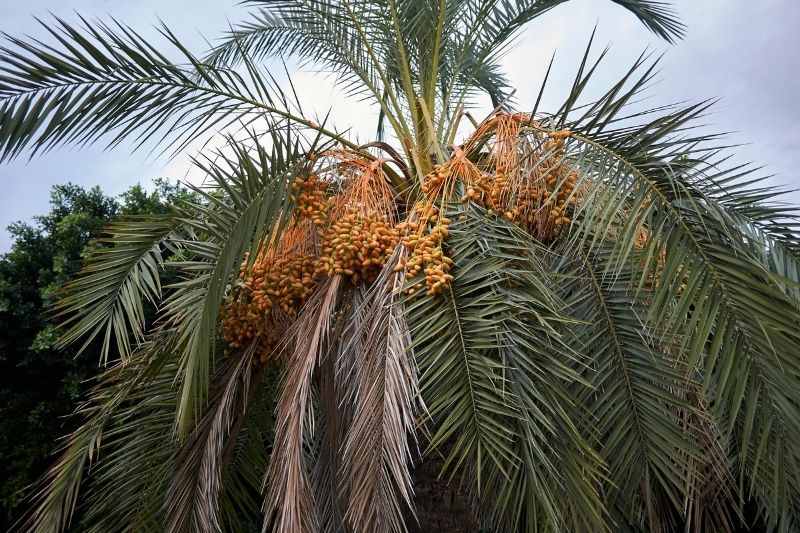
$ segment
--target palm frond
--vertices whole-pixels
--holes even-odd
[[[584,323],[578,335],[582,354],[592,363],[585,377],[593,385],[579,397],[587,412],[593,413],[591,419],[602,445],[601,453],[608,466],[610,481],[607,498],[610,506],[624,509],[624,515],[628,522],[651,531],[672,531],[669,516],[678,516],[691,488],[683,463],[674,461],[678,456],[684,461],[699,460],[700,453],[691,440],[693,429],[680,418],[680,412],[693,413],[687,397],[695,384],[686,378],[687,371],[670,352],[670,345],[661,346],[655,341],[659,334],[647,322],[646,296],[634,294],[633,289],[640,273],[634,269],[617,271],[612,275],[605,274],[614,258],[608,250],[597,249],[590,257],[580,250],[568,254],[579,264],[567,290],[570,294],[574,317]],[[638,498],[620,490],[630,491],[632,486],[640,488]],[[637,264],[636,257],[625,265]]]
[[[707,153],[718,153],[716,137],[692,132],[692,123],[707,110],[707,102],[678,109],[633,126],[630,121],[647,115],[628,116],[626,125],[620,125],[623,99],[641,89],[643,79],[621,96],[610,93],[605,99],[594,103],[579,121],[562,120],[571,133],[568,159],[586,176],[587,193],[572,228],[577,242],[589,242],[592,251],[614,236],[614,252],[603,275],[617,276],[632,259],[636,241],[645,231],[644,269],[632,285],[640,290],[649,284],[655,285],[645,321],[675,348],[678,358],[697,373],[692,377],[703,384],[704,401],[714,406],[714,416],[723,426],[723,436],[729,436],[737,428],[743,428],[736,443],[742,465],[754,486],[782,487],[762,500],[769,517],[785,522],[790,514],[798,479],[794,476],[754,470],[764,450],[755,439],[774,443],[773,457],[797,457],[797,447],[778,437],[782,432],[792,433],[800,428],[796,408],[800,366],[793,356],[800,340],[793,325],[800,319],[797,303],[786,290],[787,280],[771,271],[763,256],[782,237],[761,232],[756,240],[747,228],[758,225],[757,204],[773,197],[750,198],[746,210],[721,205],[722,199],[746,195],[737,182],[737,168],[714,171],[709,167]],[[758,419],[771,421],[754,429],[747,416],[766,408]],[[572,103],[583,88],[583,83],[569,96]]]
[[[590,441],[576,427],[582,416],[567,390],[570,383],[584,382],[576,369],[584,365],[579,354],[566,345],[558,332],[571,322],[554,291],[554,282],[541,260],[535,257],[545,250],[517,228],[472,205],[464,211],[447,214],[458,222],[452,223],[447,252],[457,259],[451,293],[435,298],[409,302],[408,313],[414,348],[420,369],[420,386],[435,429],[430,446],[444,449],[446,470],[463,473],[462,480],[486,509],[490,524],[508,531],[535,530],[545,524],[556,530],[573,523],[603,531],[605,516],[599,492],[602,465]],[[576,514],[567,517],[562,510],[568,505]]]
[[[264,505],[265,519],[263,530],[289,533],[300,532],[309,533],[319,530],[313,495],[310,491],[310,481],[303,455],[305,434],[313,425],[313,416],[310,419],[312,374],[327,340],[332,316],[335,310],[341,278],[337,275],[327,281],[306,304],[291,333],[294,348],[287,362],[287,369],[277,408],[277,420],[274,449],[271,458],[266,480],[267,493]]]
[[[352,530],[358,532],[381,531],[400,533],[407,531],[406,520],[409,512],[413,513],[413,487],[410,468],[412,462],[411,447],[415,437],[419,398],[416,381],[416,371],[409,352],[410,337],[399,300],[402,287],[402,274],[393,272],[395,265],[404,253],[399,248],[365,297],[364,322],[350,325],[343,333],[357,339],[358,349],[353,355],[359,362],[355,378],[355,397],[349,398],[355,407],[343,448],[343,464],[348,486],[348,504],[346,519]],[[352,342],[344,350],[353,349]]]
[[[83,20],[79,28],[57,18],[53,25],[42,23],[56,43],[52,46],[34,39],[25,40],[5,35],[6,45],[0,48],[0,161],[15,158],[28,148],[32,155],[65,144],[89,144],[105,138],[109,148],[129,139],[137,148],[149,142],[177,152],[205,133],[237,123],[247,124],[260,117],[286,120],[298,126],[318,131],[349,145],[347,140],[302,116],[302,111],[294,109],[274,78],[260,71],[249,62],[245,74],[205,64],[191,53],[165,25],[160,32],[184,64],[173,63],[133,30],[116,22],[110,25]]]
[[[64,443],[58,460],[49,470],[32,498],[33,506],[24,523],[25,531],[60,533],[68,527],[78,502],[86,469],[97,460],[99,451],[107,433],[117,420],[127,420],[120,412],[127,402],[142,390],[146,390],[150,382],[158,376],[169,372],[169,361],[174,340],[169,332],[162,332],[140,346],[130,358],[127,364],[120,362],[107,370],[100,376],[87,401],[78,408],[77,414],[87,419]],[[128,423],[136,424],[136,417],[127,419]]]
[[[477,494],[490,523],[504,531],[573,530],[602,531],[606,529],[606,514],[600,491],[605,466],[594,448],[596,435],[579,427],[587,415],[573,398],[576,391],[589,385],[580,375],[588,360],[585,355],[571,348],[566,339],[577,324],[556,292],[563,282],[559,273],[549,267],[556,256],[515,226],[472,205],[452,237],[453,250],[465,265],[482,264],[474,269],[474,275],[483,281],[465,298],[493,309],[494,346],[489,349],[503,366],[507,391],[518,410],[517,417],[507,422],[513,429],[515,462],[504,465],[505,469],[490,467],[485,494]]]
[[[248,56],[256,59],[290,56],[315,65],[323,65],[340,76],[341,85],[356,94],[365,94],[378,104],[400,138],[425,129],[416,126],[423,118],[416,109],[421,98],[432,118],[441,111],[443,122],[453,101],[459,101],[474,90],[483,90],[490,94],[495,105],[508,99],[510,92],[506,76],[500,71],[498,58],[523,26],[566,0],[535,0],[513,3],[490,0],[463,2],[423,2],[412,0],[392,0],[376,2],[336,2],[313,0],[255,0],[247,3],[257,8],[248,21],[232,28],[224,39],[207,55],[207,61],[215,66],[234,65]],[[683,26],[667,3],[644,0],[613,0],[632,13],[653,32],[670,42],[683,35]],[[426,142],[419,135],[416,142]]]
[[[223,461],[227,464],[221,486],[219,509],[223,531],[257,531],[264,520],[261,511],[263,475],[267,468],[273,435],[275,403],[278,395],[277,387],[280,373],[274,369],[265,369],[260,383],[251,390],[246,416],[235,441],[229,441],[224,451]]]
[[[348,16],[344,4],[297,0],[264,2],[257,11],[250,13],[250,19],[231,29],[221,43],[208,52],[206,60],[209,64],[223,66],[237,65],[246,57],[258,58],[290,56],[325,66],[343,76],[353,76],[367,87],[379,88],[381,82],[352,25],[348,23]]]
[[[165,515],[163,502],[174,472],[177,442],[172,431],[177,398],[174,378],[177,367],[176,359],[173,353],[161,370],[134,390],[127,400],[114,414],[104,435],[103,454],[92,469],[85,500],[85,511],[80,524],[83,531],[94,533],[107,532],[124,533],[164,531]]]
[[[405,303],[414,355],[420,370],[420,390],[430,418],[437,430],[431,436],[429,446],[431,450],[443,449],[446,457],[444,467],[447,471],[456,471],[467,466],[476,468],[476,488],[482,485],[481,473],[493,462],[501,471],[517,460],[512,448],[514,434],[507,423],[518,416],[518,408],[505,380],[503,363],[491,350],[497,347],[496,315],[495,306],[500,304],[498,297],[472,297],[487,283],[487,276],[496,266],[486,260],[474,239],[474,233],[466,234],[453,227],[450,239],[456,254],[471,252],[470,260],[460,263],[451,288],[438,298],[415,298]]]
[[[161,299],[161,271],[163,267],[162,251],[166,242],[175,237],[178,224],[174,218],[169,216],[136,217],[114,222],[104,229],[104,236],[98,239],[98,245],[93,249],[80,272],[61,290],[61,296],[55,303],[55,317],[61,319],[61,327],[66,328],[58,343],[63,348],[80,339],[85,339],[79,353],[83,350],[102,332],[101,358],[103,363],[107,362],[113,341],[122,359],[126,360],[132,351],[131,340],[137,344],[145,338],[145,302],[155,306]]]
[[[182,221],[197,237],[179,242],[188,260],[169,262],[170,266],[183,273],[185,280],[172,285],[174,292],[164,303],[162,317],[180,331],[182,390],[176,418],[180,434],[186,435],[191,431],[205,405],[213,359],[219,312],[228,288],[247,253],[254,255],[264,238],[275,228],[286,222],[290,216],[287,195],[288,181],[303,163],[304,147],[294,140],[290,129],[284,132],[271,134],[272,145],[269,150],[259,145],[251,152],[247,145],[231,140],[230,145],[233,155],[218,154],[218,160],[197,163],[206,172],[212,186],[211,190],[195,189],[202,201],[186,208]]]
[[[348,392],[336,370],[337,355],[342,344],[332,339],[342,337],[343,331],[342,320],[334,322],[329,337],[331,341],[318,363],[318,369],[315,381],[317,394],[314,409],[314,420],[313,431],[309,430],[307,437],[310,443],[307,462],[311,464],[311,483],[320,533],[338,533],[344,526],[347,484],[342,475],[344,458],[342,453],[345,434],[352,415],[352,409],[343,398]]]
[[[632,13],[649,29],[654,33],[663,39],[671,43],[683,37],[685,33],[685,25],[678,19],[675,9],[667,2],[660,0],[611,0]]]
[[[229,359],[221,370],[216,394],[197,428],[178,452],[176,460],[177,468],[172,480],[166,502],[167,532],[212,532],[221,531],[219,512],[219,500],[227,461],[232,459],[233,446],[244,423],[251,392],[259,384],[254,367],[253,347],[238,356]]]

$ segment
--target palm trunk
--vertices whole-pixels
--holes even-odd
[[[446,478],[439,479],[442,465],[440,460],[429,456],[417,464],[414,471],[415,508],[417,513],[418,523],[411,519],[407,521],[410,533],[477,533],[479,529],[478,522],[470,506],[468,496],[458,486],[457,482],[449,483]]]

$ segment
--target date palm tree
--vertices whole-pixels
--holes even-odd
[[[525,24],[564,1],[430,0],[252,0],[253,14],[204,55],[193,55],[166,26],[161,31],[171,50],[160,51],[126,25],[56,20],[46,25],[51,41],[6,36],[0,59],[0,156],[9,159],[70,144],[131,142],[175,153],[215,131],[223,131],[223,147],[203,150],[194,161],[207,177],[195,200],[177,205],[169,216],[122,219],[109,226],[79,276],[65,288],[54,312],[63,322],[62,346],[99,346],[107,367],[79,411],[84,424],[64,441],[59,457],[36,492],[24,530],[47,532],[67,529],[77,508],[81,531],[274,531],[283,533],[432,531],[429,508],[419,497],[425,464],[465,502],[465,521],[489,531],[732,531],[755,517],[771,532],[800,529],[800,250],[795,213],[747,167],[729,165],[725,142],[696,128],[709,103],[646,109],[637,103],[657,64],[645,54],[598,99],[586,99],[585,89],[601,60],[589,61],[591,42],[560,107],[545,111],[534,101],[517,110],[499,58]],[[309,116],[291,89],[269,73],[284,56],[333,72],[344,89],[376,105],[377,140],[360,145],[325,119]],[[667,3],[651,0],[614,0],[667,42],[680,37],[684,29]],[[476,122],[468,110],[478,94],[490,95],[495,111]]]

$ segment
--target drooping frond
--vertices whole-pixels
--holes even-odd
[[[56,318],[61,319],[61,327],[66,329],[59,342],[62,348],[78,340],[85,340],[81,352],[101,333],[103,342],[101,351],[102,363],[107,362],[113,342],[124,361],[135,348],[130,344],[141,342],[145,334],[145,303],[156,304],[161,298],[161,271],[163,267],[163,243],[174,237],[178,224],[174,218],[167,216],[152,216],[117,221],[107,227],[77,276],[62,289],[61,296],[55,303]]]
[[[155,533],[164,530],[165,515],[163,504],[174,471],[177,443],[173,436],[174,415],[177,397],[174,379],[177,368],[176,359],[172,355],[160,370],[147,378],[128,397],[126,403],[117,408],[103,436],[102,452],[93,468],[86,492],[86,510],[81,522],[83,530],[93,533],[132,533],[136,532]]]
[[[464,259],[461,263],[476,281],[472,291],[463,295],[462,300],[492,310],[492,318],[485,323],[486,332],[493,332],[494,339],[487,338],[484,347],[503,368],[504,385],[511,403],[519,412],[507,423],[514,435],[513,449],[516,459],[500,468],[489,465],[486,485],[477,495],[492,524],[504,531],[573,530],[602,531],[605,527],[604,505],[599,492],[603,471],[601,460],[593,448],[594,435],[579,428],[586,415],[572,397],[571,387],[578,390],[589,385],[579,374],[587,362],[581,352],[572,350],[565,336],[576,326],[556,292],[563,281],[558,273],[551,270],[549,263],[555,256],[512,224],[475,206],[470,206],[448,242],[455,257]],[[461,275],[458,267],[454,272],[457,281]]]
[[[681,346],[690,365],[701,364],[704,393],[709,394],[717,410],[716,415],[730,433],[739,424],[746,428],[739,437],[744,466],[760,457],[754,438],[768,439],[777,445],[773,453],[797,457],[796,447],[777,438],[781,431],[800,430],[794,395],[800,376],[800,367],[791,355],[799,342],[794,325],[800,317],[797,304],[784,293],[781,280],[760,261],[761,254],[737,224],[731,222],[709,197],[698,193],[690,188],[692,173],[664,165],[642,165],[618,148],[610,148],[613,160],[621,163],[623,172],[631,172],[635,185],[653,204],[632,211],[646,213],[650,227],[654,228],[652,239],[666,250],[663,266],[651,259],[649,273],[658,279],[648,319],[657,322],[667,335],[682,336]],[[781,482],[787,495],[796,489],[797,480],[772,472],[753,472],[753,482],[767,481],[767,487]],[[761,426],[758,433],[752,434],[745,413],[752,417],[759,406],[768,410],[759,417],[784,427]],[[789,510],[776,506],[793,499],[770,498],[763,500],[773,514],[785,515]],[[621,245],[628,248],[629,238]],[[631,220],[644,220],[635,216]]]
[[[86,402],[79,407],[77,414],[85,418],[85,422],[70,436],[63,446],[58,461],[50,468],[33,497],[33,507],[24,524],[25,530],[46,533],[54,533],[64,531],[70,523],[79,499],[86,468],[97,461],[101,445],[105,442],[110,427],[120,420],[136,425],[136,418],[127,418],[119,412],[135,396],[148,388],[150,381],[161,375],[170,376],[169,361],[174,341],[169,331],[153,337],[139,347],[126,364],[120,362],[102,374]]]
[[[247,409],[247,414],[235,440],[226,444],[223,459],[226,467],[220,488],[219,511],[223,531],[257,531],[263,519],[261,513],[263,474],[267,468],[271,447],[264,443],[270,443],[274,435],[274,409],[278,394],[279,372],[275,368],[268,368],[263,371],[260,382],[251,389]]]
[[[784,527],[792,522],[792,505],[800,479],[791,472],[774,470],[775,461],[797,461],[798,447],[779,436],[800,431],[795,393],[800,377],[800,365],[794,356],[800,339],[795,333],[800,311],[783,277],[775,272],[766,250],[783,249],[782,260],[794,263],[792,234],[782,230],[770,232],[768,227],[785,228],[787,223],[761,225],[775,192],[761,194],[749,193],[738,168],[724,168],[708,154],[716,154],[715,137],[692,132],[692,124],[708,107],[704,104],[680,108],[636,125],[618,125],[624,101],[641,87],[644,77],[627,92],[612,91],[585,111],[579,120],[560,119],[570,134],[567,155],[586,175],[587,194],[572,228],[576,243],[587,243],[591,251],[613,241],[612,257],[603,275],[617,277],[638,254],[631,253],[644,230],[646,234],[641,275],[630,285],[635,292],[652,285],[645,321],[663,342],[667,342],[695,381],[702,383],[701,394],[739,457],[739,475],[751,483],[750,494],[758,498],[772,525]]]
[[[693,428],[680,418],[681,411],[693,416],[688,397],[697,386],[674,355],[669,344],[658,345],[658,332],[647,321],[646,295],[636,295],[631,288],[638,281],[639,269],[632,268],[608,274],[613,255],[607,250],[598,249],[590,256],[582,249],[565,252],[576,263],[571,282],[565,289],[571,300],[573,317],[583,323],[577,334],[581,352],[590,363],[584,376],[592,384],[579,397],[582,405],[592,414],[590,418],[602,447],[600,451],[608,466],[610,482],[607,495],[609,507],[622,509],[623,519],[631,525],[651,531],[672,531],[674,526],[669,519],[679,514],[691,488],[684,463],[673,460],[678,457],[685,461],[699,460],[699,453],[692,441]],[[632,498],[631,487],[638,487],[638,495]],[[629,264],[636,265],[641,258],[633,257]]]
[[[307,459],[311,472],[310,476],[316,515],[319,521],[319,533],[338,533],[345,525],[344,519],[348,481],[343,475],[343,452],[345,435],[352,416],[353,406],[344,399],[348,391],[336,369],[336,359],[344,342],[342,321],[336,321],[332,326],[330,334],[331,341],[318,363],[318,371],[315,379],[317,392],[316,401],[314,407],[315,417],[312,431],[308,431],[308,440],[312,443],[308,451]]]
[[[349,490],[346,520],[354,532],[382,531],[400,533],[407,531],[406,518],[409,512],[413,514],[413,483],[411,478],[412,446],[415,438],[418,397],[416,369],[409,350],[410,336],[400,302],[403,276],[393,270],[404,252],[397,250],[365,297],[362,322],[352,324],[343,334],[357,340],[346,347],[345,351],[356,350],[352,355],[359,362],[355,374],[355,396],[347,399],[355,405],[343,450],[343,464]]]
[[[258,378],[263,371],[263,366],[258,372],[254,367],[254,345],[236,358],[229,359],[220,373],[219,384],[208,409],[199,423],[197,428],[178,451],[176,462],[177,468],[172,480],[166,502],[167,532],[205,532],[214,533],[222,530],[219,514],[219,502],[225,470],[232,458],[235,444],[244,423],[250,398],[254,388],[260,385]]]
[[[302,147],[295,143],[291,134],[286,138],[274,133],[270,150],[259,145],[252,154],[247,146],[231,141],[232,156],[220,155],[218,160],[198,164],[207,174],[212,190],[194,189],[203,200],[187,208],[181,221],[196,234],[195,238],[182,240],[180,244],[187,260],[170,262],[169,266],[180,271],[185,279],[172,285],[174,291],[164,303],[162,315],[164,319],[178,329],[181,349],[181,397],[177,414],[177,425],[181,434],[186,435],[194,428],[206,401],[220,310],[228,288],[247,253],[254,254],[266,237],[288,219],[287,182],[300,170]]]
[[[568,321],[548,281],[541,259],[535,256],[542,250],[515,227],[473,205],[464,212],[455,210],[447,215],[454,218],[447,241],[448,254],[456,260],[451,288],[433,300],[423,297],[408,304],[413,345],[420,368],[420,387],[435,428],[429,446],[443,450],[446,470],[463,473],[462,481],[488,509],[492,524],[510,531],[541,526],[534,514],[555,529],[573,522],[603,528],[603,507],[597,492],[601,463],[588,442],[577,429],[578,413],[567,392],[567,385],[579,378],[576,372],[580,357],[559,339],[558,330]],[[568,517],[562,513],[565,500],[574,504],[577,516]]]
[[[435,299],[421,298],[407,303],[408,322],[412,337],[412,348],[420,370],[420,390],[431,419],[437,429],[431,436],[429,448],[443,449],[446,457],[445,466],[449,471],[456,471],[463,466],[474,466],[477,486],[481,485],[481,474],[490,462],[502,470],[517,460],[511,448],[515,436],[506,423],[517,416],[516,402],[505,383],[503,362],[490,350],[497,345],[493,306],[500,297],[472,300],[467,297],[487,281],[481,263],[474,259],[471,264],[465,264],[451,286]]]
[[[311,415],[311,390],[313,373],[328,337],[332,315],[335,310],[341,277],[334,276],[318,290],[314,297],[306,304],[292,333],[293,349],[287,360],[287,370],[277,408],[275,440],[266,481],[265,518],[263,532],[274,531],[289,533],[311,533],[319,530],[313,495],[310,491],[310,482],[306,463],[304,459],[304,439],[313,426]]]

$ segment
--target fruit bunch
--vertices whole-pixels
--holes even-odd
[[[439,294],[452,283],[453,276],[449,273],[454,263],[452,259],[444,253],[443,244],[449,233],[448,227],[451,221],[442,215],[437,207],[431,203],[421,202],[415,205],[409,221],[398,225],[398,229],[403,236],[402,243],[408,251],[408,257],[406,261],[397,265],[396,271],[404,270],[408,279],[416,278],[422,271],[425,275],[426,293],[430,297]],[[414,294],[417,290],[415,282],[406,290],[406,294]]]
[[[488,189],[488,202],[492,208],[497,209],[501,205],[503,198],[509,187],[509,177],[505,172],[497,171],[491,180]]]
[[[257,336],[262,344],[261,353],[271,352],[276,340],[276,322],[294,318],[315,287],[314,273],[315,257],[310,248],[310,233],[308,225],[301,222],[295,222],[285,230],[281,239],[275,244],[266,246],[250,265],[247,257],[240,267],[239,282],[231,298],[223,308],[223,337],[232,348],[246,347]]]
[[[447,168],[443,165],[436,165],[430,173],[426,175],[421,186],[421,189],[428,198],[435,197],[439,194],[448,177]]]
[[[241,299],[228,302],[223,308],[221,313],[223,338],[230,348],[247,348],[254,339],[259,338],[258,351],[260,363],[265,364],[274,354],[280,338],[279,333],[281,329],[265,315],[260,315],[249,302]]]
[[[354,206],[346,206],[343,211],[323,232],[321,238],[321,254],[314,267],[314,275],[325,275],[330,276],[337,274],[348,276],[354,284],[362,280],[373,281],[388,258],[393,252],[399,241],[399,232],[388,219],[389,217],[373,209],[364,209]]]
[[[471,173],[471,179],[464,181],[465,192],[461,198],[462,203],[473,202],[523,227],[533,235],[542,240],[547,240],[553,237],[558,228],[571,222],[569,215],[577,200],[575,192],[577,173],[564,162],[564,145],[571,132],[565,130],[550,133],[538,150],[527,159],[538,162],[535,168],[523,174],[519,169],[512,169],[504,163],[515,158],[510,156],[504,157],[496,152],[499,145],[505,150],[517,150],[507,140],[493,147],[490,159],[494,167],[493,172]]]
[[[265,314],[274,308],[278,308],[290,317],[294,317],[299,309],[313,290],[315,285],[313,273],[315,260],[313,256],[304,254],[292,254],[271,258],[261,263],[257,262],[251,275],[245,278],[244,284],[250,292],[254,305]]]
[[[576,171],[570,168],[563,160],[564,150],[564,140],[570,136],[571,132],[567,130],[551,132],[549,138],[543,145],[545,152],[545,161],[543,165],[548,170],[544,177],[544,187],[539,190],[540,201],[547,214],[547,219],[543,218],[539,225],[547,225],[551,227],[563,226],[572,222],[567,215],[569,209],[575,205],[577,196],[574,192],[578,176]]]
[[[241,348],[247,346],[259,333],[259,326],[258,314],[255,308],[251,307],[248,302],[241,300],[232,300],[225,305],[221,311],[223,337],[227,344],[234,348]]]
[[[323,226],[327,220],[327,214],[330,204],[326,195],[327,183],[319,178],[318,174],[310,174],[305,176],[299,176],[291,183],[291,190],[294,196],[297,211],[299,216],[309,219],[317,226]]]
[[[492,208],[495,204],[488,195],[487,190],[483,183],[480,182],[466,187],[465,193],[461,198],[461,203],[466,203],[471,202],[479,204],[489,208]],[[499,206],[499,201],[495,203]]]
[[[424,281],[427,296],[437,296],[453,282],[453,262],[444,249],[451,221],[438,208],[451,200],[455,191],[462,191],[461,203],[476,203],[524,228],[542,241],[551,238],[560,227],[568,224],[577,199],[577,173],[564,162],[565,141],[572,133],[566,130],[546,133],[526,114],[498,114],[481,125],[469,141],[454,150],[447,162],[436,166],[421,182],[422,199],[411,207],[405,222],[396,225],[397,207],[395,194],[384,171],[384,160],[346,149],[330,150],[311,160],[317,169],[294,178],[290,187],[295,206],[295,219],[282,234],[273,236],[254,261],[244,261],[238,282],[223,310],[223,336],[230,346],[241,349],[258,337],[264,359],[273,351],[279,340],[278,333],[295,317],[323,276],[342,275],[354,284],[373,281],[401,242],[407,254],[394,270],[405,272],[408,294],[415,294]],[[533,127],[535,143],[521,145],[520,133],[524,127]],[[535,161],[533,168],[525,167],[525,161]],[[530,153],[523,162],[520,153]]]

